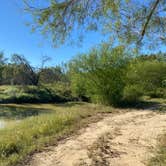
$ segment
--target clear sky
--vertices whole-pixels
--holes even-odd
[[[102,35],[100,35],[96,33],[89,33],[87,34],[81,47],[80,46],[72,45],[64,45],[58,48],[53,48],[51,45],[50,41],[48,39],[44,39],[39,33],[31,33],[31,29],[26,24],[27,20],[30,20],[29,16],[24,13],[21,9],[21,0],[1,0],[0,11],[0,50],[4,51],[5,55],[5,56],[9,57],[11,54],[16,53],[24,55],[31,63],[33,65],[37,66],[40,64],[41,60],[41,56],[42,56],[46,55],[51,57],[53,61],[50,61],[48,65],[54,66],[54,65],[62,63],[60,62],[65,62],[67,61],[77,54],[80,53],[88,51],[91,47],[101,42],[103,39]]]

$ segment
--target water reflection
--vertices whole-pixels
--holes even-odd
[[[4,120],[0,120],[0,129],[5,127],[5,121]]]
[[[4,128],[9,122],[14,121],[14,122],[31,116],[37,116],[42,113],[49,113],[50,111],[42,109],[26,108],[15,107],[5,106],[0,106],[0,129]]]
[[[31,116],[36,116],[44,112],[46,112],[45,110],[30,108],[26,108],[14,107],[4,106],[0,106],[0,118],[11,119],[21,119]]]

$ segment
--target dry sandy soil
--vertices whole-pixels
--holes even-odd
[[[69,138],[64,142],[59,143],[56,147],[49,147],[46,151],[39,153],[33,155],[30,162],[26,166],[110,166],[145,166],[148,160],[153,156],[157,142],[157,138],[162,134],[166,128],[166,114],[161,114],[154,111],[148,110],[130,110],[130,111],[123,113],[113,115],[109,114],[102,120],[96,123],[92,123],[86,129],[81,129],[78,135],[73,136]]]

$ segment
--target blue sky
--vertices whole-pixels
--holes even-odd
[[[97,33],[89,33],[87,34],[81,47],[80,46],[72,45],[65,45],[61,46],[58,48],[53,48],[49,39],[44,39],[39,33],[35,32],[36,33],[31,33],[31,29],[26,24],[26,23],[30,18],[29,16],[24,13],[21,9],[21,0],[1,0],[0,11],[0,18],[1,22],[0,27],[0,50],[4,51],[5,55],[5,56],[9,57],[10,55],[14,53],[18,53],[23,55],[30,61],[32,65],[37,66],[40,64],[41,60],[41,56],[42,56],[46,55],[51,57],[53,59],[46,65],[50,65],[53,66],[62,62],[66,62],[67,61],[77,54],[80,53],[88,51],[92,46],[94,46],[102,41],[104,37],[101,35]]]

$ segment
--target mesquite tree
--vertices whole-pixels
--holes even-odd
[[[129,44],[143,44],[149,46],[164,43],[166,42],[166,0],[149,0],[145,1],[139,0],[48,0],[44,1],[40,0],[36,2],[32,0],[23,0],[25,5],[25,10],[29,12],[34,18],[34,22],[31,24],[34,29],[39,29],[43,34],[51,36],[54,44],[64,43],[68,38],[72,38],[73,32],[76,31],[80,34],[79,36],[83,35],[86,31],[95,30],[102,30],[109,33],[111,38],[120,42],[125,42]]]

